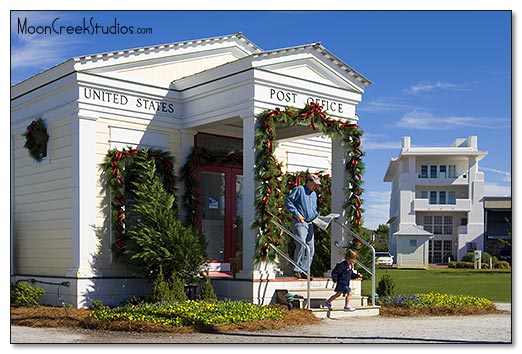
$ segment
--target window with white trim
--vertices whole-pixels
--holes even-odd
[[[430,165],[430,178],[437,178],[437,165]]]
[[[456,165],[449,165],[448,168],[448,178],[457,178]]]
[[[428,199],[429,197],[429,204],[448,204],[455,205],[456,203],[456,195],[455,191],[420,191],[420,199]]]
[[[449,235],[453,234],[453,216],[439,216],[425,215],[423,220],[424,224],[424,229],[427,231],[432,233],[436,235],[443,235],[441,234]]]
[[[421,167],[421,171],[420,178],[428,178],[428,165],[422,165]]]

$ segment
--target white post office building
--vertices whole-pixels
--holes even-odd
[[[235,278],[212,283],[218,295],[258,303],[269,303],[273,295],[270,280],[275,278],[274,265],[253,263],[257,231],[250,227],[255,218],[254,141],[256,115],[265,110],[288,106],[303,108],[306,103],[317,102],[334,119],[357,122],[356,107],[370,82],[319,43],[267,51],[261,49],[239,33],[232,35],[76,57],[59,64],[11,87],[11,281],[36,279],[46,292],[43,302],[53,304],[68,303],[78,307],[89,306],[92,301],[101,300],[104,304],[115,305],[127,297],[148,293],[143,280],[138,279],[121,263],[114,260],[111,249],[114,239],[110,225],[111,212],[107,188],[102,184],[100,166],[110,149],[132,146],[167,150],[174,156],[176,175],[196,145],[218,150],[243,151],[242,166],[200,166],[202,185],[223,190],[223,198],[236,201],[223,208],[223,222],[212,233],[214,248],[206,251],[212,256],[214,271],[230,271],[231,259],[241,254],[242,268]],[[329,158],[332,175],[332,210],[342,210],[344,181],[343,148],[334,139]],[[45,156],[40,162],[32,158],[25,147],[27,127],[40,117],[45,124],[49,137]],[[292,128],[278,127],[277,139],[308,138],[317,134],[307,125]],[[334,224],[332,240],[343,243],[343,233]],[[241,228],[235,221],[242,217]],[[333,252],[333,263],[339,256]]]

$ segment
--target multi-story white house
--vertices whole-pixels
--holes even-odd
[[[478,162],[486,156],[488,152],[478,151],[477,136],[471,136],[467,138],[457,138],[450,147],[411,147],[411,137],[403,137],[400,155],[391,159],[384,178],[384,182],[391,182],[390,213],[390,251],[396,258],[398,267],[426,267],[428,263],[447,263],[449,259],[458,261],[468,252],[474,250],[483,250],[484,244],[484,174],[478,171]]]

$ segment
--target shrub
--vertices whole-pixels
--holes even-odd
[[[376,292],[379,297],[388,296],[392,295],[394,292],[395,284],[393,278],[387,273],[381,277],[381,278],[378,283],[378,285],[376,289]]]
[[[498,261],[494,266],[494,268],[499,269],[511,269],[511,265],[506,261]]]
[[[211,284],[210,277],[206,276],[203,282],[202,281],[200,296],[200,300],[212,302],[217,301],[217,297],[213,288]]]
[[[11,285],[10,296],[11,302],[11,306],[18,307],[39,307],[38,299],[44,295],[45,293],[44,289],[38,286],[31,286],[30,284],[21,282],[16,283]]]
[[[486,263],[489,267],[490,260],[491,258],[492,264],[496,264],[498,261],[497,257],[492,256],[488,253],[486,252],[482,252],[481,259],[483,264]],[[461,262],[469,262],[474,263],[474,252],[468,252],[462,257]]]
[[[149,301],[150,297],[151,296],[141,296],[135,295],[120,302],[120,306],[133,305],[139,304],[140,303]]]
[[[150,301],[154,303],[159,302],[165,302],[169,303],[171,302],[186,301],[187,297],[184,291],[184,285],[182,281],[177,277],[173,275],[170,280],[165,280],[161,267],[159,273],[153,283]]]

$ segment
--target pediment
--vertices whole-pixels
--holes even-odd
[[[173,81],[238,60],[261,50],[249,42],[240,35],[226,37],[182,43],[136,49],[120,52],[100,54],[94,56],[79,58],[80,62],[77,70],[101,75],[118,79],[165,87],[169,86]]]
[[[362,93],[363,91],[361,87],[351,78],[346,75],[335,66],[328,62],[323,60],[319,57],[313,56],[309,56],[305,58],[290,60],[284,60],[279,63],[271,63],[267,65],[257,66],[262,68],[265,70],[277,73],[284,76],[299,78],[304,80],[334,87],[342,88],[353,92]]]

